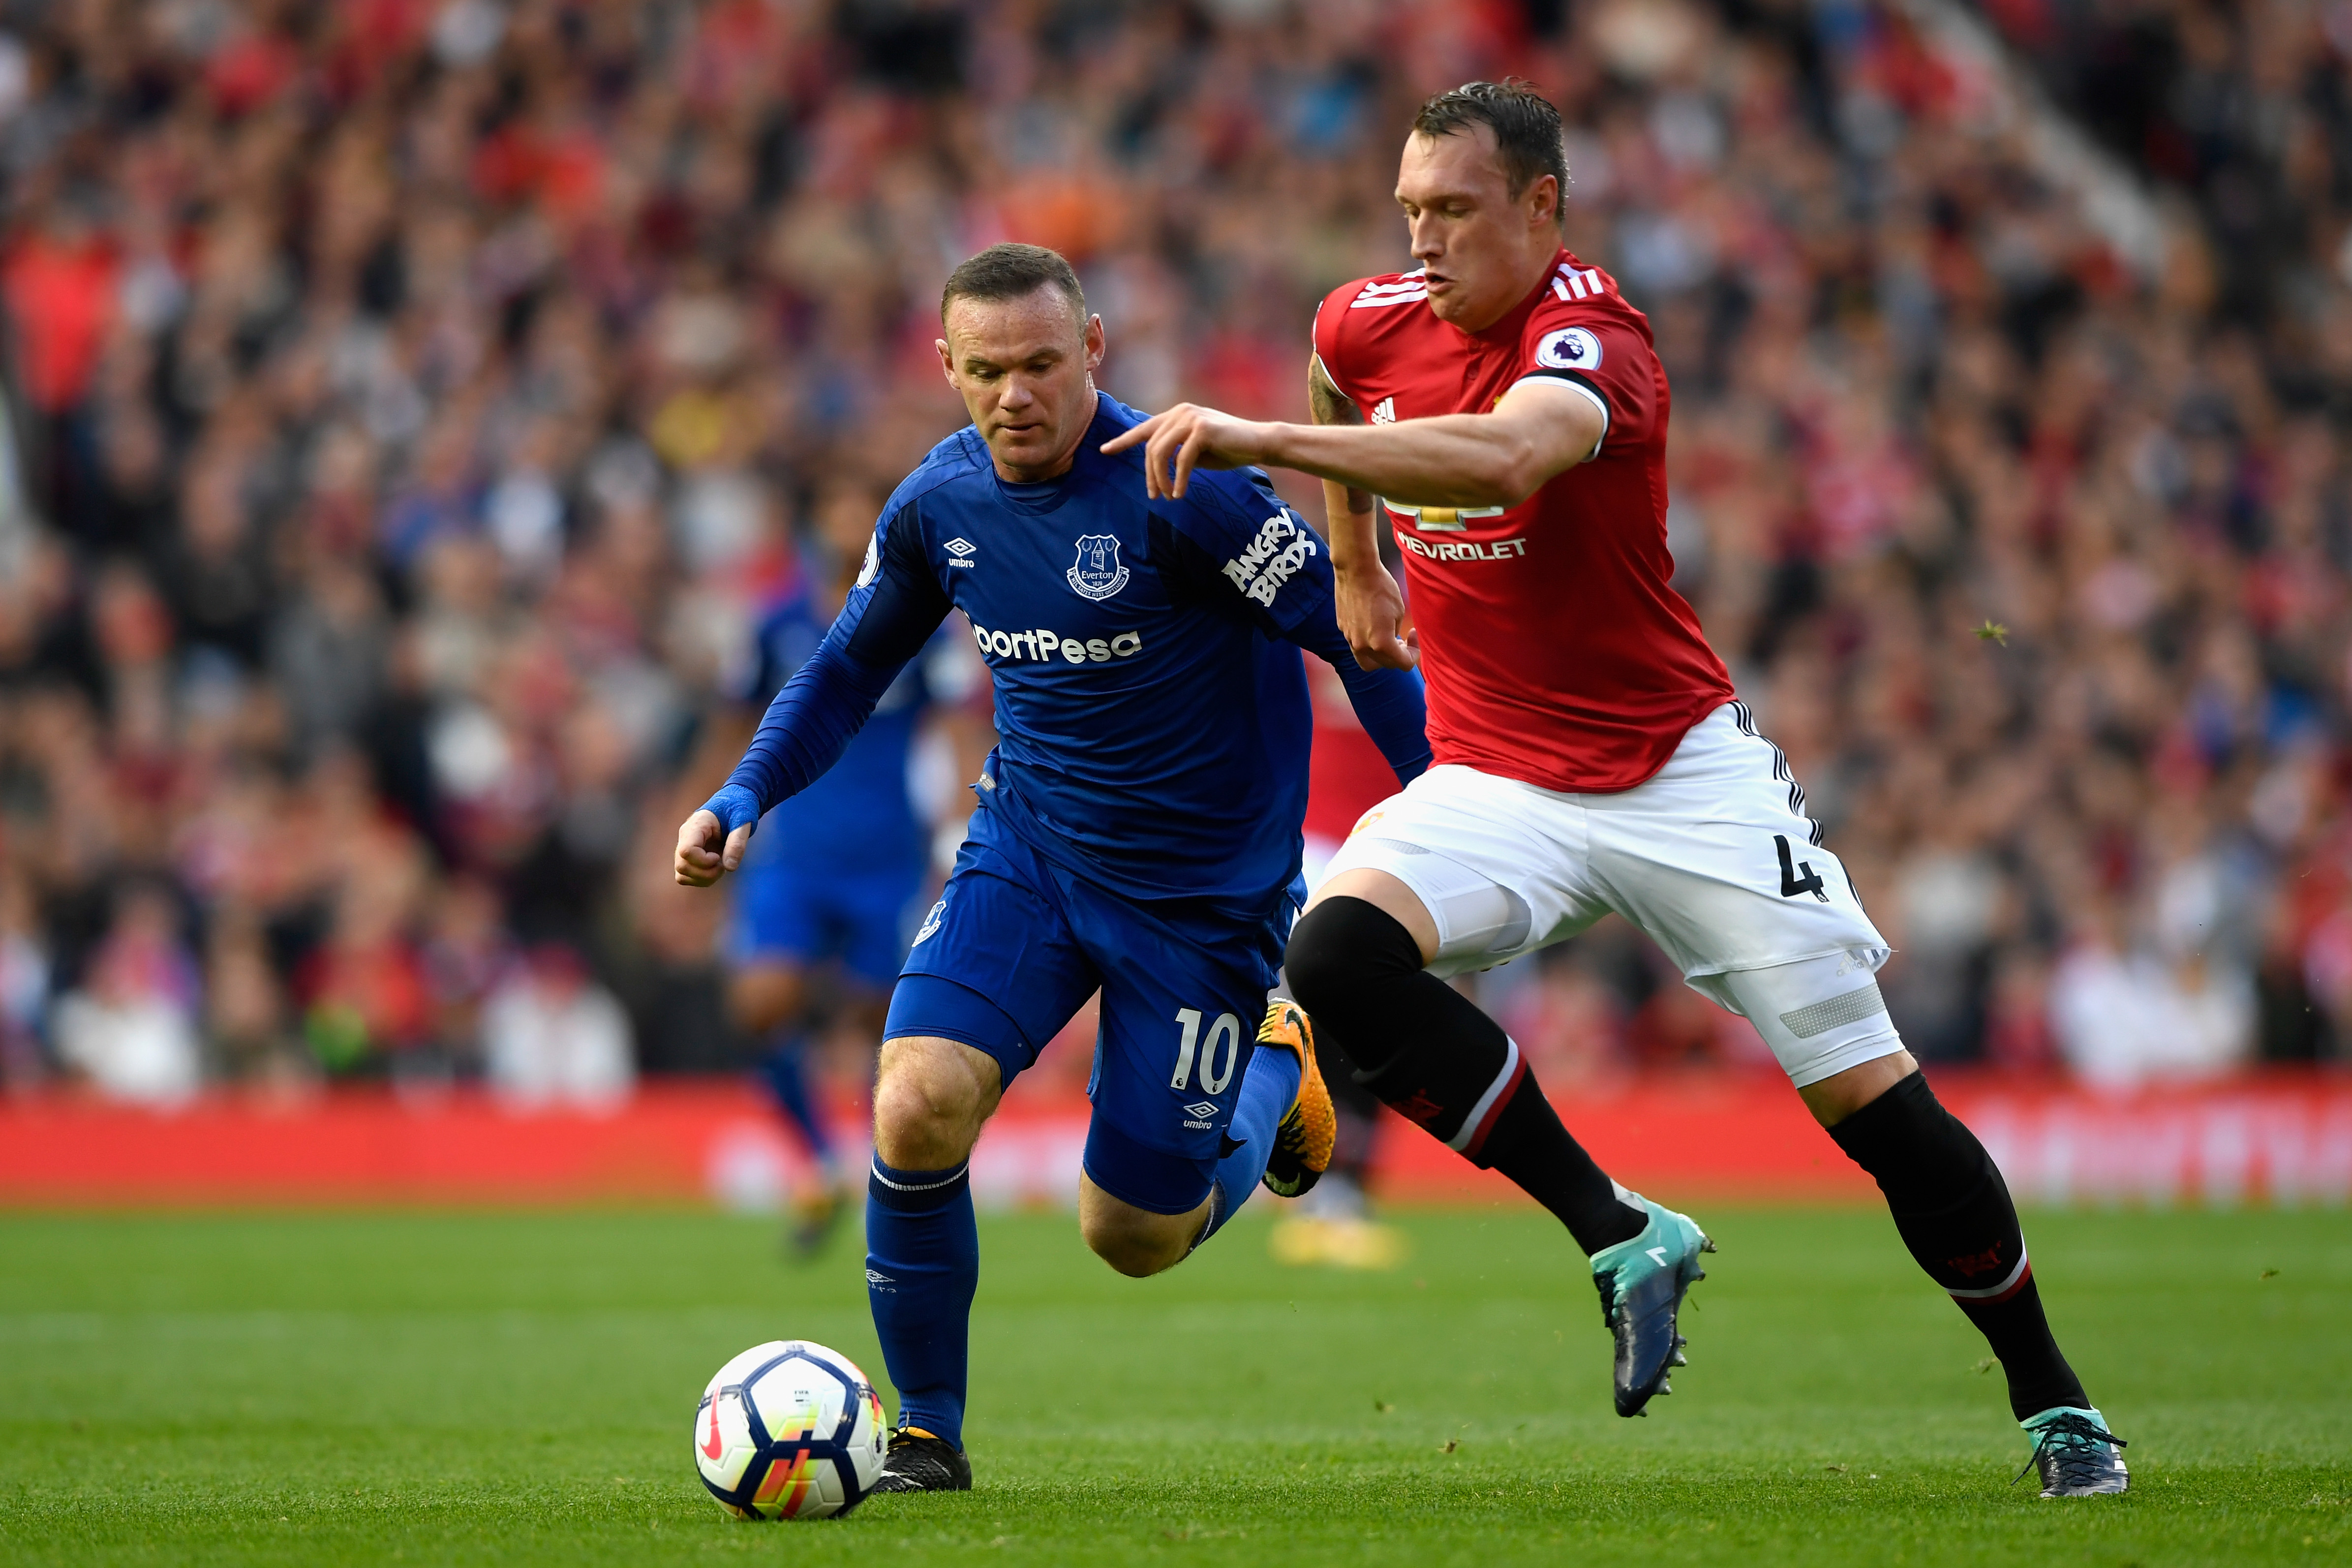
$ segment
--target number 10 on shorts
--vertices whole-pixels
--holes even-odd
[[[1178,1010],[1174,1017],[1181,1031],[1175,1069],[1171,1080],[1171,1088],[1180,1090],[1188,1089],[1198,1052],[1201,1090],[1212,1096],[1221,1094],[1231,1081],[1241,1057],[1242,1021],[1233,1013],[1221,1013],[1211,1026],[1205,1048],[1201,1047],[1200,1034],[1203,1015],[1199,1009],[1186,1008]]]

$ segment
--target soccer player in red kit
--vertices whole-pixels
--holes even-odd
[[[1361,663],[1422,668],[1435,766],[1360,820],[1290,938],[1285,969],[1297,999],[1379,1097],[1477,1164],[1498,1169],[1559,1216],[1588,1256],[1614,1342],[1618,1412],[1637,1414],[1682,1360],[1677,1310],[1711,1243],[1689,1218],[1615,1185],[1560,1124],[1508,1037],[1443,981],[1569,938],[1613,910],[1651,934],[1700,992],[1753,1022],[1829,1136],[1879,1182],[1904,1242],[1992,1344],[2050,1497],[2126,1490],[2121,1448],[2058,1349],[2045,1318],[2007,1185],[1979,1140],[1938,1102],[1893,1026],[1874,976],[1889,954],[1775,746],[1759,735],[1687,604],[1671,588],[1664,456],[1672,396],[1645,320],[1606,271],[1561,247],[1559,206],[1567,179],[1559,115],[1537,91],[1517,82],[1472,84],[1433,96],[1416,115],[1396,185],[1418,268],[1338,288],[1318,311],[1309,378],[1315,425],[1250,422],[1190,405],[1169,409],[1111,443],[1146,446],[1150,491],[1181,497],[1193,468],[1281,464],[1324,479],[1340,623]],[[1414,626],[1374,544],[1381,510],[1404,555]]]

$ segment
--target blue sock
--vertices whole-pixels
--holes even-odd
[[[811,1100],[803,1067],[805,1037],[796,1033],[782,1035],[761,1062],[760,1072],[786,1119],[798,1131],[819,1164],[830,1169],[834,1155],[833,1142]]]
[[[979,1245],[966,1163],[944,1171],[900,1171],[876,1158],[870,1177],[866,1213],[867,1273],[871,1310],[890,1377],[898,1394],[898,1425],[921,1428],[961,1448],[968,1373],[969,1317],[979,1275]]]
[[[1259,1184],[1269,1160],[1277,1125],[1298,1095],[1302,1070],[1297,1056],[1277,1046],[1255,1048],[1228,1136],[1240,1145],[1218,1164],[1213,1182],[1212,1215],[1195,1247],[1208,1239],[1244,1204]]]

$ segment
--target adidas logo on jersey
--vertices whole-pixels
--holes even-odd
[[[971,629],[982,655],[1027,662],[1061,660],[1073,665],[1129,658],[1140,652],[1143,643],[1139,633],[1129,631],[1108,639],[1071,637],[1044,628],[1013,632],[988,629],[974,624]]]
[[[1557,268],[1555,277],[1549,281],[1552,290],[1559,300],[1566,301],[1601,296],[1606,291],[1601,276],[1597,269],[1576,269],[1563,263]]]
[[[1424,272],[1417,270],[1390,283],[1371,282],[1366,284],[1350,304],[1349,309],[1375,308],[1427,300],[1427,285]]]
[[[1397,418],[1393,396],[1381,398],[1370,413],[1370,423],[1377,425],[1394,424]]]
[[[1223,564],[1223,572],[1244,595],[1264,606],[1271,606],[1278,591],[1318,550],[1316,540],[1285,510],[1266,520],[1253,541],[1238,556]]]

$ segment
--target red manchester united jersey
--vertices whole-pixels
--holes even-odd
[[[1315,349],[1330,381],[1375,425],[1432,416],[1488,412],[1515,384],[1550,376],[1600,405],[1607,425],[1597,453],[1512,508],[1423,509],[1382,500],[1405,559],[1412,612],[1421,637],[1433,758],[1563,792],[1623,791],[1656,773],[1690,727],[1734,693],[1689,605],[1670,587],[1664,460],[1670,395],[1645,317],[1623,300],[1612,278],[1562,250],[1540,284],[1507,316],[1480,333],[1466,333],[1432,313],[1419,272],[1349,282],[1326,298],[1315,320]]]

